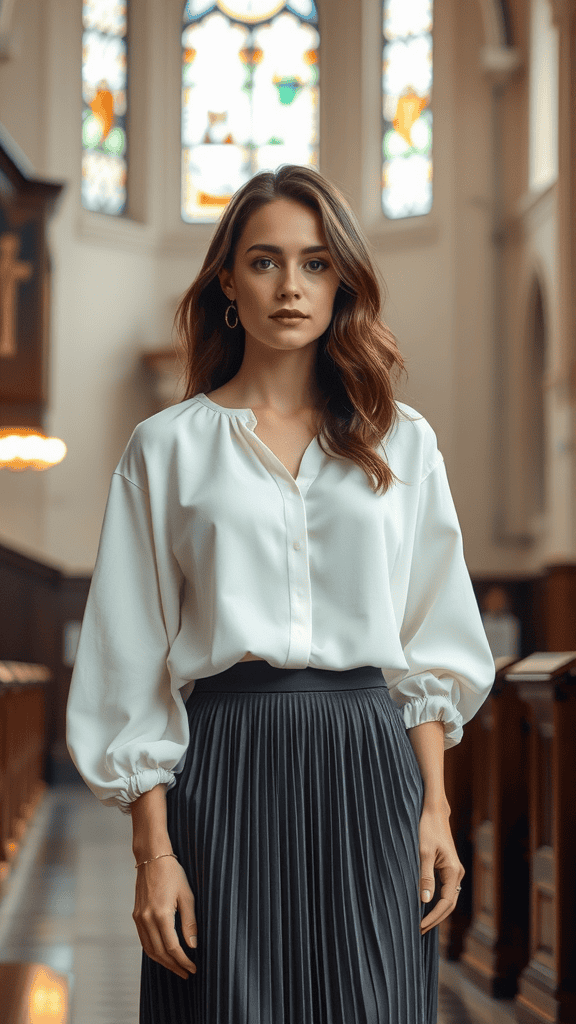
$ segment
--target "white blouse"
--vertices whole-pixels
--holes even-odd
[[[131,802],[161,782],[173,786],[183,766],[190,735],[185,702],[196,679],[225,671],[251,652],[276,667],[344,670],[359,666],[378,666],[408,729],[429,720],[443,721],[445,749],[461,741],[464,726],[484,702],[494,681],[495,667],[464,558],[461,533],[436,435],[428,422],[409,406],[397,401],[400,418],[378,447],[400,480],[384,494],[375,494],[362,468],[348,459],[323,453],[315,437],[305,450],[296,480],[254,431],[257,421],[252,410],[223,408],[201,393],[138,423],[112,476],[97,555],[78,644],[67,708],[67,747],[80,773],[99,800],[129,813]]]

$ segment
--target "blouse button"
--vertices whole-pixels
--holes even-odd
[[[299,550],[301,546],[300,542],[297,540],[295,540],[293,544],[293,546],[295,550]]]

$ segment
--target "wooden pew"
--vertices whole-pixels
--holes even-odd
[[[515,686],[519,697],[527,706],[530,729],[528,762],[529,810],[530,899],[529,962],[520,974],[515,1002],[515,1012],[521,1024],[573,1024],[576,1020],[576,847],[575,843],[576,779],[576,651],[561,653],[537,653],[517,663],[506,674],[507,683]]]
[[[44,764],[46,742],[45,687],[52,677],[50,670],[42,665],[32,665],[20,662],[4,661],[0,663],[0,898],[13,861],[18,853],[28,823],[45,791]]]
[[[478,743],[474,752],[472,832],[473,845],[472,916],[470,927],[466,933],[460,963],[464,974],[491,997],[510,998],[517,992],[517,977],[528,961],[529,856],[528,851],[528,777],[525,769],[528,759],[528,734],[527,707],[519,698],[514,686],[506,681],[506,675],[514,665],[514,659],[496,658],[496,680],[490,695],[478,712]]]
[[[498,692],[506,668],[515,662],[510,658],[496,658],[496,677],[492,692],[473,719],[465,725],[462,741],[445,752],[444,773],[445,790],[450,807],[450,826],[459,858],[466,871],[456,909],[439,925],[439,945],[442,956],[450,961],[462,959],[466,940],[474,918],[478,916],[479,890],[485,891],[487,882],[486,873],[487,864],[492,856],[491,848],[493,827],[490,817],[489,796],[492,785],[488,782],[492,758],[489,740],[493,715],[493,694]],[[489,972],[485,966],[478,972],[473,972],[473,980],[485,990],[494,995],[493,986],[484,978]]]

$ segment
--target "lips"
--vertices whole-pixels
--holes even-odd
[[[272,319],[302,319],[307,318],[306,315],[298,311],[288,310],[281,310],[271,316]]]

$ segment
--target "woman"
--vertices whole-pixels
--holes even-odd
[[[112,477],[98,554],[81,633],[68,705],[68,746],[80,773],[100,800],[132,814],[137,876],[134,920],[143,946],[140,1024],[431,1024],[437,1019],[439,923],[454,910],[464,872],[454,847],[443,780],[443,750],[462,740],[462,725],[474,715],[492,688],[494,665],[463,556],[462,538],[435,432],[425,419],[393,397],[391,374],[404,366],[393,336],[381,320],[378,279],[354,216],[338,191],[311,168],[288,166],[255,176],[233,196],[216,229],[201,271],[179,305],[176,322],[187,347],[187,397],[137,425]]]

